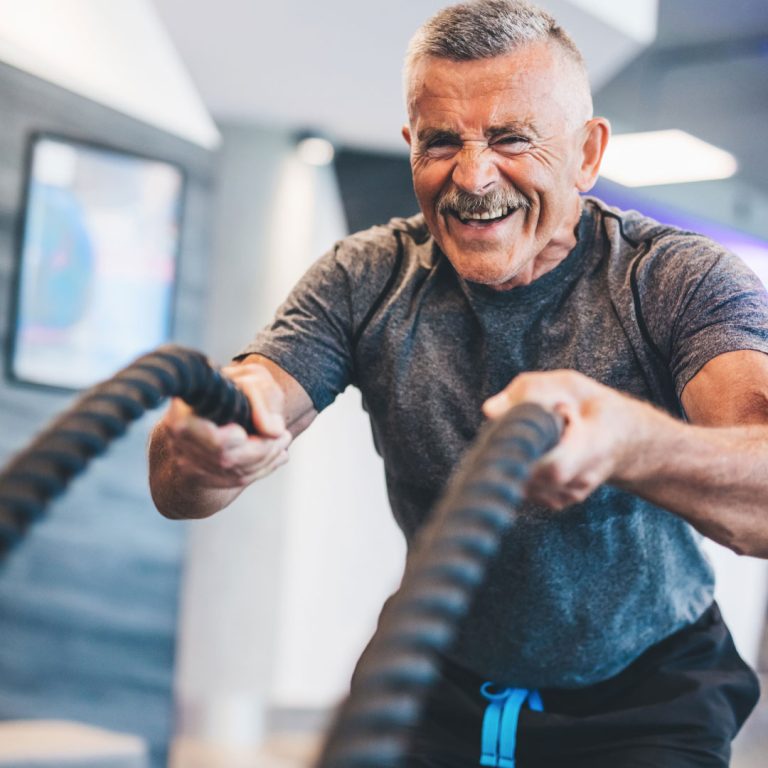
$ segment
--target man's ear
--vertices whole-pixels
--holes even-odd
[[[588,192],[594,185],[598,177],[601,161],[610,137],[611,129],[609,121],[602,117],[596,117],[589,120],[585,125],[582,147],[581,165],[577,176],[576,187],[581,192]]]
[[[410,130],[409,125],[405,124],[402,128],[401,132],[404,139],[410,148],[411,145],[411,134]]]

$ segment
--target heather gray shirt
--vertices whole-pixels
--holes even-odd
[[[622,212],[587,197],[575,248],[558,266],[529,285],[498,292],[461,280],[429,235],[421,215],[347,237],[308,271],[268,327],[242,353],[260,352],[297,378],[320,412],[350,383],[360,388],[384,466],[394,516],[410,543],[481,424],[481,404],[523,370],[577,369],[603,383],[652,402],[682,418],[679,396],[686,384],[713,356],[743,348],[768,352],[768,299],[756,276],[734,256],[706,238],[659,224],[635,212]],[[528,504],[517,527],[508,535],[451,653],[455,660],[488,680],[525,687],[580,687],[616,674],[651,645],[697,619],[713,600],[713,573],[700,548],[700,537],[684,520],[630,494],[602,485],[585,502],[556,513]]]

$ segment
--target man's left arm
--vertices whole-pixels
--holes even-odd
[[[566,424],[560,444],[538,464],[529,483],[528,498],[558,510],[584,500],[599,484],[610,483],[680,515],[705,535],[739,553],[768,558],[768,354],[747,350],[724,353],[710,360],[688,383],[680,398],[690,423],[685,423],[644,402],[629,397],[572,370],[522,374],[483,406],[487,417],[496,418],[521,401],[536,402],[561,414]]]

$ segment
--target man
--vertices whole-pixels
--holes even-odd
[[[348,237],[311,268],[267,327],[228,371],[251,399],[260,437],[248,439],[239,426],[214,427],[175,402],[156,430],[151,447],[151,485],[159,510],[169,517],[205,517],[227,505],[243,488],[286,461],[289,443],[350,383],[360,387],[385,467],[393,513],[410,542],[484,418],[496,418],[518,402],[533,400],[562,414],[566,425],[562,441],[535,469],[521,523],[506,540],[450,655],[413,744],[409,766],[462,766],[483,765],[558,766],[726,766],[731,740],[757,700],[757,680],[737,654],[712,599],[712,571],[699,549],[699,531],[739,552],[768,557],[768,516],[762,506],[768,487],[768,299],[754,274],[712,242],[584,197],[596,178],[610,131],[606,119],[594,117],[584,64],[574,44],[547,14],[519,0],[481,0],[444,9],[423,26],[411,43],[405,68],[409,123],[404,129],[422,215]],[[516,751],[496,732],[487,751],[489,682],[525,690]]]

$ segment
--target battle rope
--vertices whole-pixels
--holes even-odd
[[[7,549],[20,539],[27,527],[42,516],[49,501],[63,492],[73,478],[84,470],[91,459],[104,452],[111,441],[124,434],[128,425],[168,397],[177,396],[183,399],[199,414],[218,424],[236,422],[244,426],[250,433],[254,432],[248,400],[235,385],[211,366],[200,352],[169,345],[138,359],[111,378],[89,390],[69,409],[33,440],[27,448],[13,458],[0,474],[0,552]]]
[[[396,765],[407,753],[409,732],[419,721],[424,700],[438,673],[437,654],[450,646],[504,534],[515,524],[515,509],[523,498],[524,487],[532,465],[558,442],[562,426],[559,418],[535,405],[526,403],[511,410],[505,418],[486,424],[458,468],[440,502],[409,553],[405,574],[398,592],[385,604],[375,635],[359,660],[350,695],[339,709],[318,762],[318,768],[382,768]]]
[[[318,768],[382,768],[395,765],[406,754],[409,731],[418,722],[426,695],[438,672],[436,656],[450,645],[504,533],[510,529],[532,464],[559,441],[560,420],[536,405],[524,404],[512,410],[505,418],[485,425],[449,484],[448,489],[410,551],[401,587],[383,609],[377,630],[358,665],[351,694],[338,711],[318,763]],[[140,358],[107,381],[91,389],[37,437],[0,472],[0,551],[19,541],[27,527],[42,516],[49,501],[61,493],[77,475],[135,420],[170,396],[180,397],[202,416],[218,424],[237,422],[254,434],[248,401],[232,382],[215,370],[201,353],[169,345]]]

